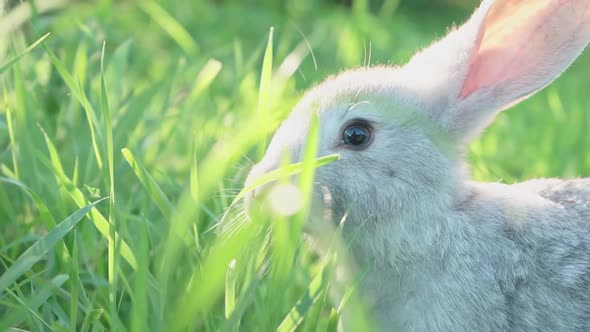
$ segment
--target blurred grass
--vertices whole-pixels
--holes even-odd
[[[272,129],[308,87],[343,68],[370,63],[404,63],[414,51],[442,35],[451,22],[464,20],[476,1],[335,1],[174,1],[142,2],[101,0],[94,2],[74,2],[64,6],[58,1],[39,1],[33,9],[26,3],[2,2],[0,13],[0,233],[0,278],[11,281],[0,293],[0,325],[32,330],[83,331],[115,330],[198,330],[211,331],[334,330],[341,308],[326,295],[333,286],[327,279],[332,270],[331,262],[319,258],[301,241],[300,214],[287,224],[286,218],[259,217],[254,224],[245,222],[240,206],[225,211],[242,187],[244,177]],[[469,157],[475,179],[510,182],[535,177],[590,176],[589,98],[586,93],[590,75],[590,57],[586,53],[557,83],[503,115],[473,144]],[[31,268],[16,271],[25,252],[45,241],[59,227],[57,222],[79,211],[87,211],[91,222],[81,222],[30,262]],[[225,214],[239,225],[226,232],[218,232],[219,217]],[[257,114],[271,114],[264,127],[259,127]],[[108,195],[110,200],[91,209],[88,204]],[[302,177],[312,181],[309,157]]]

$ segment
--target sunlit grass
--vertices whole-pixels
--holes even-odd
[[[368,1],[356,1],[352,8],[327,4],[313,6],[310,1],[286,1],[284,6],[271,1],[257,6],[239,1],[147,2],[137,5],[127,2],[75,3],[39,17],[34,10],[19,12],[9,20],[30,22],[0,33],[0,331],[10,327],[32,330],[81,331],[111,330],[156,331],[335,331],[341,315],[348,309],[362,331],[371,323],[363,320],[363,309],[354,292],[356,276],[341,286],[331,278],[340,254],[319,255],[305,242],[302,228],[308,212],[314,168],[336,160],[337,155],[316,159],[315,144],[318,138],[311,134],[303,161],[264,176],[251,187],[243,188],[243,182],[251,164],[260,158],[273,131],[305,90],[326,75],[366,63],[403,63],[416,50],[442,34],[451,21],[464,19],[470,8],[425,12],[397,9],[398,1],[386,1],[372,15]],[[475,179],[510,182],[536,176],[590,176],[589,100],[585,94],[590,74],[590,59],[586,54],[553,86],[505,114],[473,144],[469,157]],[[246,220],[241,198],[256,185],[281,179],[299,173],[302,208],[291,217],[267,212]]]

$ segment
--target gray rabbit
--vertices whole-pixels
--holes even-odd
[[[370,268],[360,285],[370,304],[368,310],[383,331],[590,331],[590,179],[568,180],[535,180],[513,185],[471,182],[463,158],[466,146],[498,113],[546,86],[562,73],[582,52],[590,40],[590,0],[485,0],[467,22],[415,56],[405,66],[360,68],[343,72],[308,91],[276,133],[263,160],[253,168],[248,182],[278,167],[283,153],[289,153],[295,162],[301,159],[312,116],[319,117],[319,155],[338,153],[341,159],[316,170],[317,192],[329,192],[332,219],[344,220],[342,234],[358,264],[370,264]]]

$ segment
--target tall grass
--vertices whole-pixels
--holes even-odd
[[[168,0],[136,3],[108,1],[73,3],[48,14],[42,11],[60,2],[39,6],[28,11],[6,11],[0,22],[28,22],[0,33],[0,329],[75,331],[125,330],[140,331],[335,331],[343,308],[356,308],[360,318],[363,310],[354,293],[354,284],[336,285],[332,277],[338,254],[320,256],[306,244],[302,230],[306,209],[290,217],[263,213],[248,221],[241,206],[243,180],[253,162],[260,158],[272,132],[308,86],[342,68],[370,63],[401,63],[430,40],[441,35],[451,21],[464,19],[469,9],[417,13],[389,0],[373,14],[367,1],[357,1],[352,8],[306,1],[287,1],[280,7],[231,1],[216,4],[208,1],[186,2]],[[475,179],[510,182],[536,176],[590,176],[589,100],[585,93],[590,77],[590,59],[586,54],[553,86],[502,116],[472,147],[470,158]],[[261,180],[274,180],[299,171],[305,208],[313,178],[313,168],[336,159],[333,155],[316,161],[312,136],[303,164],[290,166]],[[345,295],[338,301],[328,294],[343,287]],[[358,320],[360,330],[371,323]]]

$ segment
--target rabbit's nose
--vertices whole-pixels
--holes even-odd
[[[255,188],[247,195],[249,195],[251,199],[259,199],[265,195],[269,190],[272,184],[273,183],[266,183]]]

